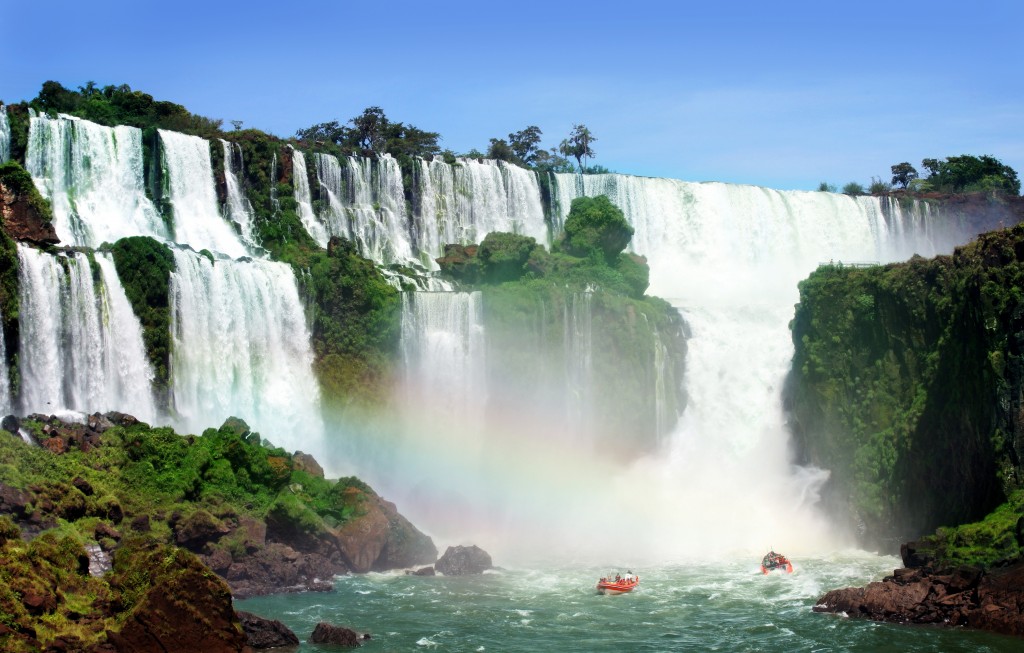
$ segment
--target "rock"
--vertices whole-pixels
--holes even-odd
[[[324,478],[324,472],[322,468],[313,456],[299,451],[294,454],[293,459],[293,464],[295,471],[303,471],[315,477]]]
[[[362,494],[360,507],[366,511],[360,518],[347,523],[332,533],[348,567],[358,573],[406,568],[421,564],[430,564],[435,558],[438,552],[432,540],[417,529],[406,519],[399,514],[394,504],[384,500],[370,490],[362,491],[350,487],[345,493],[353,497],[358,493]]]
[[[265,547],[236,561],[230,561],[226,571],[221,572],[236,598],[248,598],[267,594],[309,591],[333,591],[332,579],[335,575],[346,571],[345,566],[336,564],[321,554],[313,553],[302,553],[280,543],[271,543]],[[202,557],[211,567],[224,564],[215,553]]]
[[[230,532],[231,530],[205,510],[200,509],[174,524],[175,541],[180,545],[194,552],[200,552],[208,542],[214,542]]]
[[[922,570],[898,570],[890,577],[862,588],[850,588],[830,591],[817,601],[813,609],[817,612],[835,612],[879,621],[966,626],[1016,636],[1024,636],[1024,560],[1010,566],[984,572],[976,567],[965,566],[939,573]]]
[[[133,569],[148,570],[152,574],[149,588],[134,606],[118,632],[107,630],[107,639],[117,651],[137,653],[161,653],[202,651],[206,653],[224,653],[242,651],[247,647],[246,637],[235,615],[229,589],[221,579],[212,574],[192,553],[160,544],[138,555],[131,562]]]
[[[52,222],[33,204],[30,191],[26,192],[19,189],[13,184],[0,181],[0,223],[9,236],[18,241],[29,242],[42,247],[55,245],[60,242]],[[26,178],[31,182],[31,177],[24,173]]]
[[[0,483],[0,513],[5,514],[10,514],[19,519],[25,518],[27,509],[32,502],[32,498],[28,493],[10,486]]]
[[[13,415],[6,415],[0,422],[0,428],[14,435],[18,435],[20,424],[19,420]]]
[[[309,639],[310,643],[325,643],[351,647],[357,647],[361,645],[360,640],[360,636],[354,631],[347,628],[334,626],[321,621],[316,626]]]
[[[130,529],[135,532],[150,532],[150,519],[148,515],[138,515],[131,520]]]
[[[435,564],[435,569],[442,574],[449,576],[479,574],[493,566],[490,555],[478,547],[474,545],[469,547],[461,546],[449,547],[444,554]]]
[[[94,491],[90,483],[85,479],[79,476],[72,479],[72,485],[86,496],[93,496]]]
[[[435,576],[436,574],[435,570],[433,566],[426,566],[428,567],[423,567],[414,571],[406,571],[406,575],[429,576]]]
[[[291,646],[298,646],[300,642],[295,633],[278,620],[271,620],[263,618],[248,612],[236,611],[238,617],[248,640],[248,644],[256,649],[262,649]]]

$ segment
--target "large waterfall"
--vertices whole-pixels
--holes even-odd
[[[81,253],[53,256],[19,244],[21,323],[20,375],[22,412],[54,413],[61,410],[94,411],[118,410],[131,413],[144,420],[152,420],[156,414],[150,389],[153,373],[145,356],[139,323],[132,312],[108,254],[96,254],[100,283],[95,283],[88,256]]]
[[[292,149],[294,199],[297,204],[297,211],[301,221],[309,235],[322,247],[326,248],[329,240],[328,228],[317,217],[313,209],[307,168],[303,152]]]
[[[55,232],[64,244],[93,247],[127,236],[144,235],[166,240],[169,235],[166,225],[144,191],[142,139],[140,130],[129,126],[106,127],[84,120],[63,115],[53,118],[42,114],[31,116],[26,166],[41,194],[52,202]]]
[[[168,192],[174,218],[174,242],[191,245],[195,249],[208,249],[233,257],[245,256],[248,252],[237,234],[219,212],[211,160],[209,142],[201,138],[165,130],[158,130],[162,145],[162,153],[168,179]]]
[[[6,344],[2,326],[0,326],[0,414],[5,415],[9,414],[13,408],[10,385],[9,368],[8,370]],[[2,306],[0,306],[0,314],[2,314]]]
[[[239,416],[277,445],[319,454],[322,450],[323,425],[319,415],[319,388],[313,372],[308,328],[291,268],[285,264],[258,260],[213,260],[187,249],[174,250],[176,269],[171,278],[173,399],[179,427],[195,434],[210,426],[216,426],[229,416]]]
[[[452,166],[436,158],[432,161],[418,161],[415,180],[418,205],[414,211],[415,241],[419,250],[432,258],[441,257],[443,245],[449,243],[478,243],[491,231],[512,232],[533,237],[541,244],[548,244],[549,237],[536,173],[502,161],[462,159]]]
[[[5,105],[0,104],[0,165],[10,159],[11,149],[11,134],[9,121]]]

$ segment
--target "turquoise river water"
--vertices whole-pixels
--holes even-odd
[[[316,623],[323,621],[371,634],[361,651],[487,652],[550,651],[623,652],[699,651],[936,652],[1020,652],[1024,645],[1019,639],[960,629],[884,624],[811,611],[816,599],[830,589],[862,585],[880,579],[901,565],[897,558],[847,550],[821,559],[794,559],[795,573],[760,575],[757,559],[633,568],[642,585],[631,594],[599,596],[593,587],[599,576],[627,569],[606,569],[580,564],[550,563],[529,567],[506,568],[471,577],[417,577],[395,572],[337,577],[334,592],[280,595],[236,601],[236,608],[285,622],[301,640],[300,652],[338,650],[306,642]]]

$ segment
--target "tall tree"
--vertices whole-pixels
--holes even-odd
[[[563,140],[559,146],[559,152],[564,155],[576,158],[581,174],[584,170],[584,159],[596,157],[591,147],[591,143],[597,140],[586,126],[582,124],[575,124],[573,130],[568,139]]]
[[[910,182],[918,178],[917,170],[908,162],[903,162],[898,164],[891,166],[892,178],[892,184],[899,185],[903,188],[907,188]]]
[[[368,108],[359,116],[355,117],[351,121],[359,147],[379,153],[383,150],[386,143],[386,134],[389,122],[383,111],[380,107],[373,106]]]
[[[539,127],[532,125],[524,129],[508,135],[508,143],[515,155],[521,161],[526,164],[531,164],[535,161],[541,139],[542,132]]]
[[[924,159],[922,165],[931,172],[927,180],[933,189],[945,192],[986,191],[1004,192],[1014,195],[1020,194],[1020,182],[1016,171],[990,155],[975,156],[965,155],[949,157],[944,160]]]

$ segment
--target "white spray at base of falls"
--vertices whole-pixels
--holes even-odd
[[[207,249],[235,258],[248,255],[246,248],[229,223],[219,213],[210,153],[210,143],[201,138],[162,129],[158,131],[162,145],[161,151],[167,176],[168,193],[174,217],[174,242],[187,244],[198,250]]]
[[[0,165],[10,159],[11,147],[11,134],[9,120],[6,109],[6,105],[0,104]]]
[[[256,260],[212,260],[191,250],[174,249],[176,268],[171,277],[173,403],[178,416],[176,427],[183,432],[201,433],[205,428],[218,425],[231,415],[243,419],[266,439],[289,450],[301,449],[314,455],[322,454],[323,426],[319,411],[319,387],[313,372],[309,333],[292,270],[287,264]]]
[[[144,191],[142,138],[141,130],[129,126],[107,127],[63,114],[54,119],[42,114],[31,116],[26,161],[26,167],[40,193],[52,203],[55,231],[63,244],[93,247],[128,236],[143,235],[165,240],[169,236],[165,223]]]
[[[140,326],[131,309],[108,254],[95,254],[100,271],[100,284],[94,284],[90,264],[85,254],[77,253],[66,256],[53,256],[19,244],[21,320],[20,374],[21,378],[21,411],[51,414],[60,410],[91,412],[115,410],[128,412],[143,420],[152,421],[157,414],[150,389],[153,373],[145,355]]]

